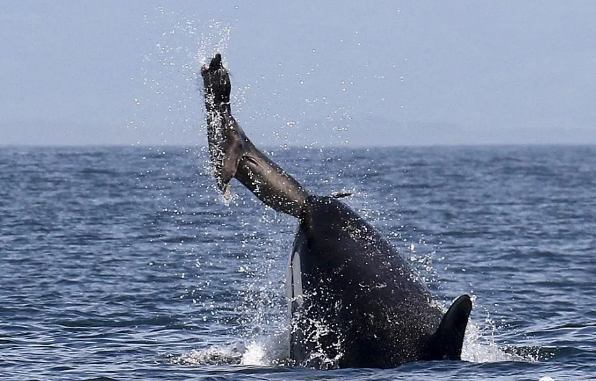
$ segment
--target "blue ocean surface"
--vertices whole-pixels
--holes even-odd
[[[475,147],[275,149],[268,154],[311,191],[321,194],[347,190],[355,194],[343,200],[379,229],[413,264],[443,306],[465,292],[473,296],[474,304],[461,361],[417,362],[390,369],[348,369],[324,371],[287,366],[287,306],[284,284],[287,263],[297,221],[268,209],[238,183],[233,182],[234,199],[225,203],[214,187],[205,150],[197,147],[84,147],[57,148],[0,147],[0,380],[13,380],[409,380],[448,379],[461,380],[596,380],[596,146],[512,146],[508,147]]]

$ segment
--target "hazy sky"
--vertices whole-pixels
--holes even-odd
[[[0,13],[0,144],[50,145],[103,144],[205,144],[202,95],[197,89],[196,74],[201,59],[220,50],[232,74],[235,113],[246,131],[257,144],[390,145],[540,143],[596,143],[596,1],[541,1],[297,1],[70,1],[2,1]]]

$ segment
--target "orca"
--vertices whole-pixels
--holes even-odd
[[[321,369],[356,367],[363,368],[391,368],[407,362],[430,360],[460,360],[464,336],[472,306],[470,296],[463,295],[456,299],[445,313],[433,299],[427,287],[395,247],[357,213],[339,199],[346,195],[322,196],[309,192],[296,180],[253,145],[233,116],[230,103],[231,83],[227,69],[223,66],[221,54],[217,54],[201,70],[205,100],[209,154],[218,188],[226,197],[230,197],[230,182],[234,177],[264,203],[279,212],[288,214],[298,219],[298,227],[289,261],[286,284],[290,319],[289,357],[292,364]]]

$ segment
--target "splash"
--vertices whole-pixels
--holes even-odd
[[[539,347],[510,346],[499,346],[496,341],[496,336],[498,333],[498,327],[485,310],[486,316],[482,325],[469,321],[464,339],[464,343],[461,356],[462,360],[477,363],[488,363],[508,361],[535,362],[546,360],[552,357],[553,354]],[[474,304],[477,298],[472,297]],[[481,309],[481,306],[477,306],[476,309]]]
[[[247,350],[247,347],[241,341],[236,343],[224,346],[210,346],[209,348],[198,350],[194,350],[179,356],[173,357],[170,361],[175,364],[186,365],[236,365],[241,363],[244,354]]]
[[[288,335],[276,335],[269,337],[264,336],[246,341],[238,341],[225,345],[212,345],[206,348],[193,350],[187,353],[180,355],[171,357],[170,362],[175,364],[186,365],[236,365],[259,366],[265,367],[270,366],[284,366],[289,364],[287,347],[288,348]]]
[[[464,339],[461,358],[462,360],[477,363],[482,363],[508,361],[519,361],[524,359],[513,356],[506,353],[498,346],[494,340],[494,336],[483,334],[483,329],[473,322],[469,321]]]
[[[248,344],[247,350],[242,357],[241,362],[242,365],[265,366],[269,365],[267,359],[268,358],[267,354],[266,345],[262,342],[254,341]]]
[[[199,21],[200,17],[167,10],[160,7],[151,15],[146,15],[144,22],[149,35],[147,52],[143,59],[140,76],[144,91],[135,98],[135,115],[128,125],[138,133],[138,144],[148,145],[181,144],[203,145],[204,134],[196,127],[205,128],[202,93],[200,83],[200,67],[202,60],[216,52],[225,52],[230,39],[231,27],[215,20],[206,23]]]
[[[199,15],[167,10],[167,7],[160,7],[145,15],[144,24],[148,36],[147,48],[138,77],[131,80],[139,82],[141,91],[135,99],[134,116],[127,126],[136,133],[137,145],[159,146],[170,145],[181,145],[190,146],[184,154],[199,157],[199,176],[206,176],[211,170],[206,148],[205,133],[206,125],[204,113],[202,88],[199,84],[200,74],[200,60],[216,51],[225,51],[228,45],[232,28],[228,25],[216,20],[204,22]],[[174,171],[178,171],[178,158],[160,148],[148,148],[150,156],[160,155],[159,167],[154,167],[139,175],[139,179],[149,175],[168,178],[179,177]],[[186,199],[196,197],[195,191],[176,199],[160,189],[159,205],[162,210],[180,210],[179,216],[184,216],[187,212],[180,206],[186,204]],[[184,176],[195,186],[198,180],[189,176]],[[221,202],[218,197],[214,202]]]
[[[289,337],[286,330],[286,332],[268,337],[263,336],[257,339],[250,341],[244,354],[241,360],[241,365],[266,366],[284,366],[289,364]]]

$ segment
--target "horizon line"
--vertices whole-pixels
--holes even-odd
[[[327,149],[332,148],[361,149],[407,148],[439,148],[443,147],[448,148],[483,147],[596,147],[596,143],[543,143],[522,142],[518,143],[464,143],[452,144],[448,143],[444,144],[410,144],[380,145],[376,144],[366,145],[334,144],[328,145],[300,144],[284,144],[275,146],[267,144],[260,146],[264,149]],[[7,148],[152,148],[161,147],[194,148],[207,149],[207,144],[184,144],[180,143],[150,144],[124,144],[120,143],[100,144],[91,143],[75,144],[22,144],[0,143],[0,149]]]

